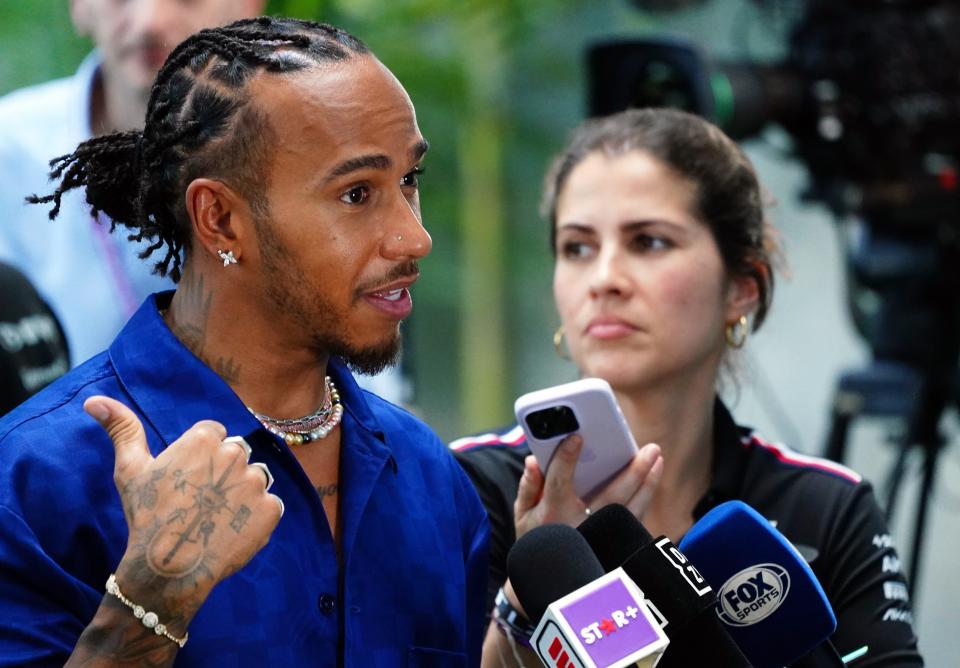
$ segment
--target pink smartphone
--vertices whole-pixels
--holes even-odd
[[[524,394],[516,400],[514,408],[517,419],[526,434],[528,444],[542,471],[546,472],[558,444],[567,436],[574,433],[580,434],[584,442],[577,464],[574,477],[575,491],[579,497],[586,498],[596,491],[631,461],[638,449],[608,382],[601,379],[588,378]]]

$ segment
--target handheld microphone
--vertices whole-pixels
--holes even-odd
[[[752,665],[727,633],[715,614],[716,596],[710,585],[684,555],[666,536],[654,539],[627,508],[621,505],[610,505],[596,511],[580,525],[579,530],[593,549],[604,569],[611,570],[620,567],[637,585],[665,621],[664,630],[671,642],[657,668],[713,665],[718,668],[743,668]]]
[[[645,604],[642,593],[620,569],[606,574],[583,537],[576,530],[564,525],[544,525],[527,533],[518,540],[508,553],[507,571],[520,603],[531,619],[538,619],[539,623],[531,639],[531,645],[543,664],[551,668],[653,668],[669,641]]]
[[[717,591],[717,612],[730,635],[758,668],[780,668],[807,655],[829,637],[836,628],[836,617],[817,578],[795,547],[760,514],[741,501],[730,501],[717,506],[705,515],[690,530],[680,543],[684,553],[697,563],[701,573]]]

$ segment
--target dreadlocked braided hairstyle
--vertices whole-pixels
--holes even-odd
[[[50,177],[61,181],[51,195],[26,197],[29,203],[53,203],[48,217],[57,218],[63,194],[83,186],[94,216],[102,211],[111,219],[111,232],[120,224],[130,230],[130,241],[152,241],[140,256],[143,260],[166,245],[166,255],[155,264],[155,272],[179,282],[185,251],[189,252],[191,231],[183,193],[190,182],[201,175],[219,179],[235,188],[261,216],[266,210],[266,171],[258,166],[267,164],[270,130],[266,117],[251,103],[245,87],[259,70],[280,74],[299,71],[319,62],[344,60],[370,52],[361,41],[337,27],[298,19],[263,17],[238,21],[224,27],[199,31],[176,47],[158,73],[149,98],[144,130],[112,133],[83,142],[73,153],[52,159]]]

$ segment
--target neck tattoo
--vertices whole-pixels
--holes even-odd
[[[324,397],[320,407],[311,414],[299,418],[287,419],[277,419],[257,412],[248,406],[247,408],[267,430],[279,437],[289,446],[297,446],[324,438],[342,421],[343,409],[339,394],[331,378],[328,375],[325,379],[325,388]]]

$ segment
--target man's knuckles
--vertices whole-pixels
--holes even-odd
[[[226,436],[226,429],[219,423],[212,421],[205,420],[197,423],[188,430],[177,440],[176,444],[181,444],[192,447],[205,447],[210,448],[219,447]]]

